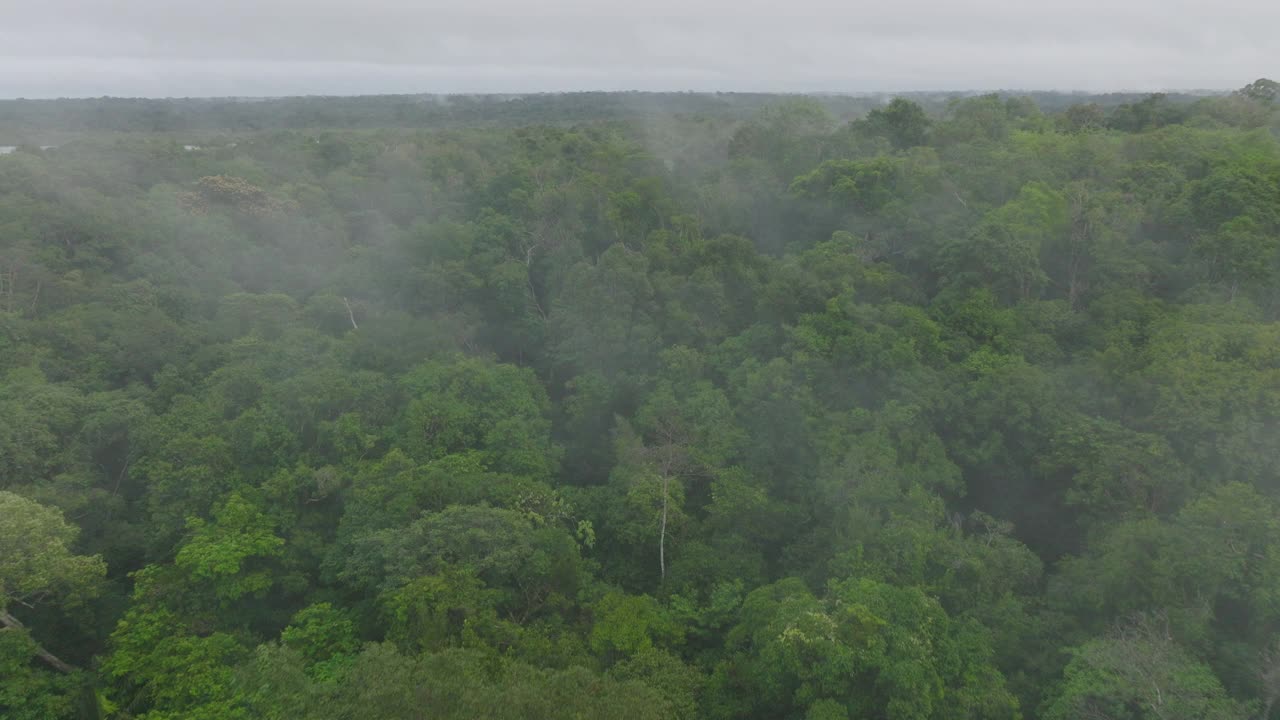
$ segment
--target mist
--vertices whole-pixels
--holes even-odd
[[[129,720],[284,718],[315,720],[857,720],[1277,720],[1280,690],[1280,83],[1266,78],[1280,10],[1244,3],[943,3],[587,2],[256,1],[96,3],[55,0],[7,7],[0,48],[0,719]]]

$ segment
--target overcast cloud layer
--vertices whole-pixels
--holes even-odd
[[[1239,87],[1261,76],[1280,76],[1280,3],[1261,0],[1188,1],[1184,0],[844,0],[630,0],[425,0],[0,0],[0,97],[189,96],[618,90],[848,91],[990,89],[1146,90]]]

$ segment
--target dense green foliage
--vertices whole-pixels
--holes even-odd
[[[26,147],[0,157],[0,709],[5,718],[754,718],[765,719],[1272,718],[1280,684],[1280,124],[1274,84],[1262,80],[1237,93],[1178,103],[1159,95],[1106,105],[992,96],[954,99],[943,107],[898,98],[846,122],[811,98],[776,98],[746,119],[658,107],[620,113],[638,98],[576,97],[588,118],[528,116],[511,126],[422,130],[377,120],[399,100],[376,104],[345,130],[244,132],[187,100],[188,128],[211,128],[194,148],[151,134],[87,135],[50,150]],[[334,118],[360,103],[332,100]]]

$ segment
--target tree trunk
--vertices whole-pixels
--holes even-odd
[[[35,654],[44,662],[60,672],[69,674],[75,671],[74,667],[68,664],[46,650],[37,643]],[[6,611],[0,611],[0,624],[2,624],[7,628],[20,631],[25,629],[24,625],[13,616]]]
[[[353,327],[353,329],[358,330],[358,326],[356,322],[352,308],[347,297],[343,297],[344,304],[347,310],[349,315],[349,319]]]
[[[662,482],[662,508],[660,526],[660,544],[659,548],[660,570],[660,578],[665,581],[665,534],[667,522],[668,510],[669,486],[669,476],[664,474]]]

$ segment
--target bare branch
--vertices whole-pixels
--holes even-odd
[[[345,305],[348,312],[350,321],[354,329],[358,330],[358,326],[356,322],[352,308],[347,297],[343,296],[344,305]]]
[[[68,674],[75,672],[76,668],[60,659],[45,649],[37,643],[35,647],[35,654],[44,662],[60,672]],[[13,616],[6,611],[0,611],[0,623],[6,628],[16,631],[25,631],[25,626]]]

